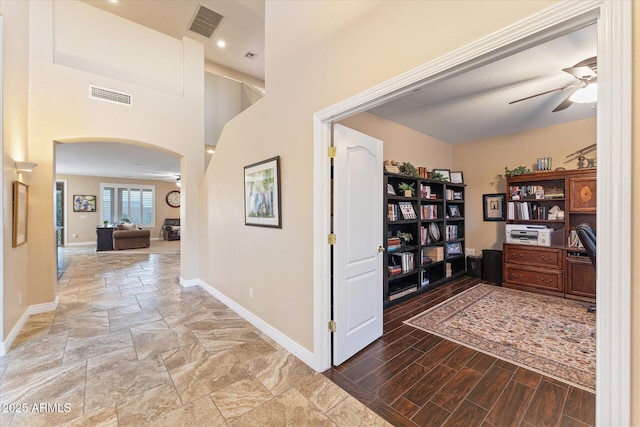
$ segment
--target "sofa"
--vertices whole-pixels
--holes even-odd
[[[180,218],[166,218],[163,223],[162,230],[164,240],[180,240]]]
[[[150,230],[146,229],[142,229],[134,224],[117,224],[115,229],[113,231],[113,246],[114,250],[132,249],[139,248],[146,248],[150,247]]]

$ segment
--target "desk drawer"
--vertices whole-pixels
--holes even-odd
[[[504,245],[504,260],[505,264],[512,263],[555,269],[562,269],[563,262],[562,251],[561,249],[544,248],[536,247],[530,247],[519,245]]]
[[[563,275],[562,271],[555,271],[529,268],[510,265],[505,265],[505,281],[514,284],[528,287],[557,292],[563,292]]]

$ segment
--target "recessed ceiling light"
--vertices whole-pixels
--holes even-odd
[[[110,3],[118,3],[119,0],[109,0]]]
[[[226,42],[223,40],[218,40],[217,45],[218,47],[223,48],[226,46]]]

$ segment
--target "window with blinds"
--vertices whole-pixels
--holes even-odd
[[[155,186],[151,185],[117,184],[101,183],[101,211],[102,221],[107,221],[110,223],[118,223],[127,220],[143,227],[155,227]]]

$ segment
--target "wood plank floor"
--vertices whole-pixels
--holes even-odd
[[[483,281],[469,277],[464,277],[384,310],[384,335],[342,365],[326,371],[325,375],[389,422],[396,426],[524,426],[557,426],[568,427],[591,426],[595,425],[595,395],[553,379],[405,325],[403,321]]]

